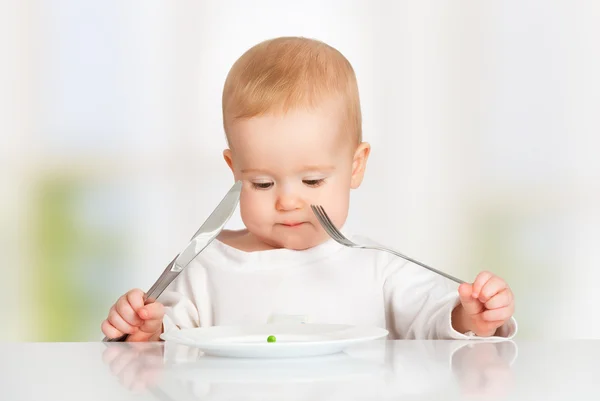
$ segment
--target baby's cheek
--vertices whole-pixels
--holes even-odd
[[[346,208],[342,210],[338,210],[337,221],[336,220],[337,227],[340,227],[344,225],[346,221],[348,214],[348,209]]]
[[[267,202],[261,201],[254,196],[250,195],[240,200],[240,210],[242,219],[246,226],[261,224],[260,223],[265,220],[267,213]]]
[[[253,211],[255,203],[253,201],[250,196],[240,197],[240,212],[242,219],[246,225],[252,220],[252,216],[254,215]]]
[[[322,205],[330,218],[333,222],[335,226],[339,228],[339,227],[343,226],[346,220],[348,213],[348,205],[346,204],[335,203],[331,204],[327,205]]]
[[[330,217],[338,228],[343,225],[348,215],[349,203],[349,192],[337,190],[331,193],[327,200],[325,201],[323,206]]]

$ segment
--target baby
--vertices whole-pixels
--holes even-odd
[[[239,231],[223,231],[180,275],[154,303],[144,305],[143,292],[138,289],[131,290],[117,300],[102,325],[102,332],[111,339],[129,333],[128,341],[158,341],[161,333],[169,330],[218,325],[241,325],[283,321],[369,325],[389,329],[391,339],[461,339],[496,336],[510,338],[516,334],[513,293],[504,280],[489,272],[481,272],[472,283],[462,284],[456,289],[449,280],[421,267],[383,252],[346,248],[329,239],[311,211],[310,204],[322,205],[336,226],[343,227],[348,214],[350,191],[361,186],[371,146],[362,140],[360,103],[356,79],[352,66],[339,51],[319,41],[297,37],[283,37],[262,42],[248,50],[233,65],[225,82],[222,101],[223,120],[228,146],[223,155],[235,179],[244,182],[240,200],[241,218],[246,228]],[[358,242],[371,243],[367,238],[350,236]]]

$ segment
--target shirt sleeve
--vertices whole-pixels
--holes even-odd
[[[172,282],[158,299],[165,307],[165,315],[163,319],[163,333],[172,330],[195,328],[211,323],[211,312],[209,295],[207,289],[206,270],[200,265],[190,265]]]
[[[198,313],[197,309],[189,297],[182,293],[173,290],[163,292],[159,300],[165,307],[165,315],[163,319],[163,332],[168,332],[172,330],[199,327]]]
[[[452,327],[451,317],[453,309],[459,304],[458,288],[456,284],[446,278],[413,263],[397,260],[393,260],[387,267],[383,291],[386,313],[386,320],[391,339],[455,339],[459,340],[470,339],[509,339],[515,337],[517,330],[517,324],[514,317],[499,329],[496,336],[486,337],[478,337],[471,333],[460,333]]]

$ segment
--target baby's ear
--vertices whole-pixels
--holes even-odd
[[[369,144],[363,141],[357,148],[354,154],[352,167],[351,186],[352,189],[356,189],[361,185],[366,167],[367,162],[370,152],[371,148]]]
[[[233,173],[233,165],[232,152],[230,149],[226,149],[223,151],[223,155],[224,159],[231,170]]]

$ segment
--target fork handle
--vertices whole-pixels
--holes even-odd
[[[161,275],[144,296],[144,304],[146,305],[154,302],[179,273],[180,272],[172,272],[171,270],[179,254],[167,265],[167,266]],[[118,337],[112,338],[104,337],[103,342],[125,342],[130,335],[126,333]]]
[[[372,247],[378,250],[385,251],[395,255],[409,261],[425,268],[440,275],[449,279],[459,284],[465,283],[464,281],[453,276],[426,265],[420,262],[398,252],[393,250],[382,247]]]

